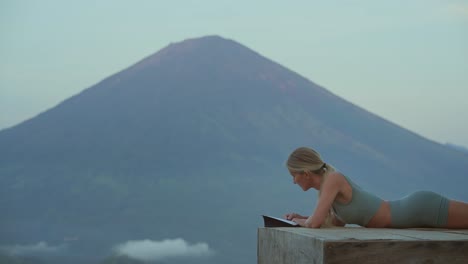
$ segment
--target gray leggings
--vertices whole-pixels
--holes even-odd
[[[449,199],[446,198],[436,193],[428,191],[418,191],[402,198],[402,199],[394,201],[390,201],[391,215],[391,227],[400,228],[436,227],[439,228],[447,227],[448,215]]]

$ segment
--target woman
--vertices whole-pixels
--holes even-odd
[[[347,224],[355,224],[367,227],[378,228],[410,228],[425,227],[448,228],[468,228],[468,204],[448,199],[434,192],[424,191],[416,192],[396,201],[385,201],[377,196],[362,189],[347,177],[334,169],[331,165],[324,163],[317,152],[309,148],[303,147],[295,150],[288,158],[287,165],[289,171],[293,178],[293,182],[306,191],[312,188],[319,190],[319,197],[317,206],[313,214],[309,218],[295,213],[286,214],[285,218],[291,220],[304,227],[315,228],[331,225],[340,226]]]

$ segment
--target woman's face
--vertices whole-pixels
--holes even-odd
[[[298,185],[305,191],[309,190],[311,188],[317,189],[317,191],[320,187],[320,177],[317,175],[313,173],[309,172],[308,173],[304,172],[291,172],[291,174],[293,178],[293,183]]]

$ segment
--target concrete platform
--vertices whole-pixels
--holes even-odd
[[[270,264],[335,263],[425,263],[441,263],[446,264],[459,263],[468,264],[468,230],[426,229],[380,229],[353,227],[338,227],[323,229],[293,228],[258,228],[258,243],[257,248],[258,264]]]

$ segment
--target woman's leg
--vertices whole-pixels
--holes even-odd
[[[447,227],[450,228],[458,228],[462,229],[464,228],[468,228],[468,203],[460,202],[461,201],[450,200],[449,204],[448,213],[448,218]]]

